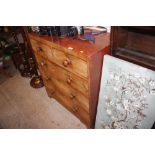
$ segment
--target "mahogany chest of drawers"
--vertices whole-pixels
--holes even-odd
[[[48,96],[54,98],[76,116],[89,128],[94,128],[98,99],[100,84],[101,72],[104,54],[109,54],[110,52],[109,41],[110,43],[110,38],[108,33],[98,35],[95,39],[95,43],[92,42],[69,38],[57,38],[45,36],[39,36],[35,34],[29,33],[30,40],[38,65],[39,70],[43,79],[44,83]]]

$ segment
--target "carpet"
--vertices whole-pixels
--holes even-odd
[[[77,118],[71,113],[67,110],[59,103],[54,99],[50,99],[47,95],[44,87],[39,89],[35,89],[30,86],[30,79],[28,78],[24,78],[19,75],[19,73],[16,73],[13,77],[6,80],[2,83],[0,85],[0,128],[7,129],[60,129],[67,129],[86,128],[86,126]]]
[[[16,76],[17,70],[13,64],[13,62],[11,61],[9,66],[5,67],[5,69],[2,69],[1,65],[0,68],[0,84],[1,84],[7,80],[8,79],[14,76],[15,74]]]

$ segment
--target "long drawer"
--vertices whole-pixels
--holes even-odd
[[[66,84],[71,87],[79,91],[84,95],[88,97],[89,95],[88,81],[77,76],[68,71],[67,71],[64,69],[63,69],[55,64],[52,63],[46,60],[46,61],[45,63],[45,59],[40,56],[36,54],[36,56],[39,68],[43,75],[46,74],[47,78],[51,76],[58,80],[59,80],[65,84]]]
[[[43,78],[45,85],[49,87],[50,89],[50,86],[53,90],[54,89],[65,97],[69,104],[77,105],[82,108],[88,113],[89,113],[89,102],[88,98],[83,95],[79,92],[74,89],[73,89],[69,86],[68,86],[65,84],[50,76],[46,77],[46,76],[44,73]]]
[[[67,100],[66,97],[64,94],[60,93],[58,89],[52,89],[55,87],[53,86],[49,87],[46,87],[47,90],[51,97],[52,96],[54,98],[65,107],[75,115],[84,123],[89,127],[90,125],[90,117],[88,113],[82,108],[77,104],[71,103],[68,98]]]
[[[69,110],[74,114],[84,123],[89,127],[90,123],[89,108],[88,103],[88,99],[83,96],[74,90],[71,89],[65,86],[65,85],[58,81],[53,78],[46,80],[45,76],[44,79],[43,77],[44,81],[48,94],[50,94],[50,96],[54,98]]]
[[[75,57],[60,50],[54,47],[49,46],[41,43],[35,40],[31,39],[31,43],[32,47],[35,52],[36,53],[42,56],[50,61],[51,61],[64,68],[67,70],[77,74],[86,78],[88,77],[88,67],[87,62],[79,58]]]

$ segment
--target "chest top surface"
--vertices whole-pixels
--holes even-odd
[[[107,47],[109,47],[110,43],[110,35],[109,33],[105,33],[94,36],[95,40],[95,42],[85,40],[75,39],[67,37],[62,38],[58,37],[43,36],[39,36],[39,35],[33,33],[29,33],[30,40],[31,39],[33,39],[39,41],[37,42],[42,42],[50,45],[52,44],[58,46],[56,47],[61,47],[69,50],[66,51],[72,53],[72,55],[80,56],[80,55],[85,57],[88,58],[102,50]],[[71,49],[73,50],[70,50]]]

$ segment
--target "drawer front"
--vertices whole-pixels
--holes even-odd
[[[64,52],[53,47],[48,46],[36,41],[31,39],[31,42],[33,50],[38,54],[48,59],[48,60],[53,62],[69,71],[70,71],[86,78],[88,77],[88,69],[87,62],[83,60],[68,54]]]
[[[67,54],[61,51],[56,49],[57,48],[53,48],[52,50],[53,54],[53,62],[54,62],[62,67],[63,67],[68,70],[72,72],[77,73],[77,74],[85,77],[86,79],[88,76],[88,69],[87,62],[83,60],[73,56]]]
[[[31,40],[31,44],[33,49],[35,53],[40,55],[44,57],[45,56],[50,58],[51,56],[52,58],[52,50],[50,46],[43,44],[34,40]]]
[[[61,94],[63,94],[66,99],[68,102],[68,104],[75,105],[77,105],[82,108],[88,113],[89,113],[89,102],[88,98],[83,95],[79,92],[74,89],[73,89],[70,87],[57,80],[50,76],[46,77],[46,75],[43,75],[44,82],[46,86],[50,87],[51,86]]]
[[[68,71],[67,72],[64,68],[63,70],[62,68],[57,66],[57,65],[52,63],[48,61],[45,62],[45,59],[37,55],[36,56],[38,63],[39,69],[41,70],[42,74],[46,74],[46,76],[51,76],[56,79],[59,80],[65,84],[66,84],[71,87],[79,91],[84,95],[88,97],[89,96],[88,81],[77,76]]]
[[[60,89],[52,89],[56,86],[51,86],[51,85],[46,88],[51,97],[55,98],[56,100],[64,106],[75,115],[84,123],[89,127],[90,127],[90,118],[88,113],[82,108],[77,104],[72,102],[70,102],[70,98],[66,97],[67,96],[63,94],[58,90]]]

